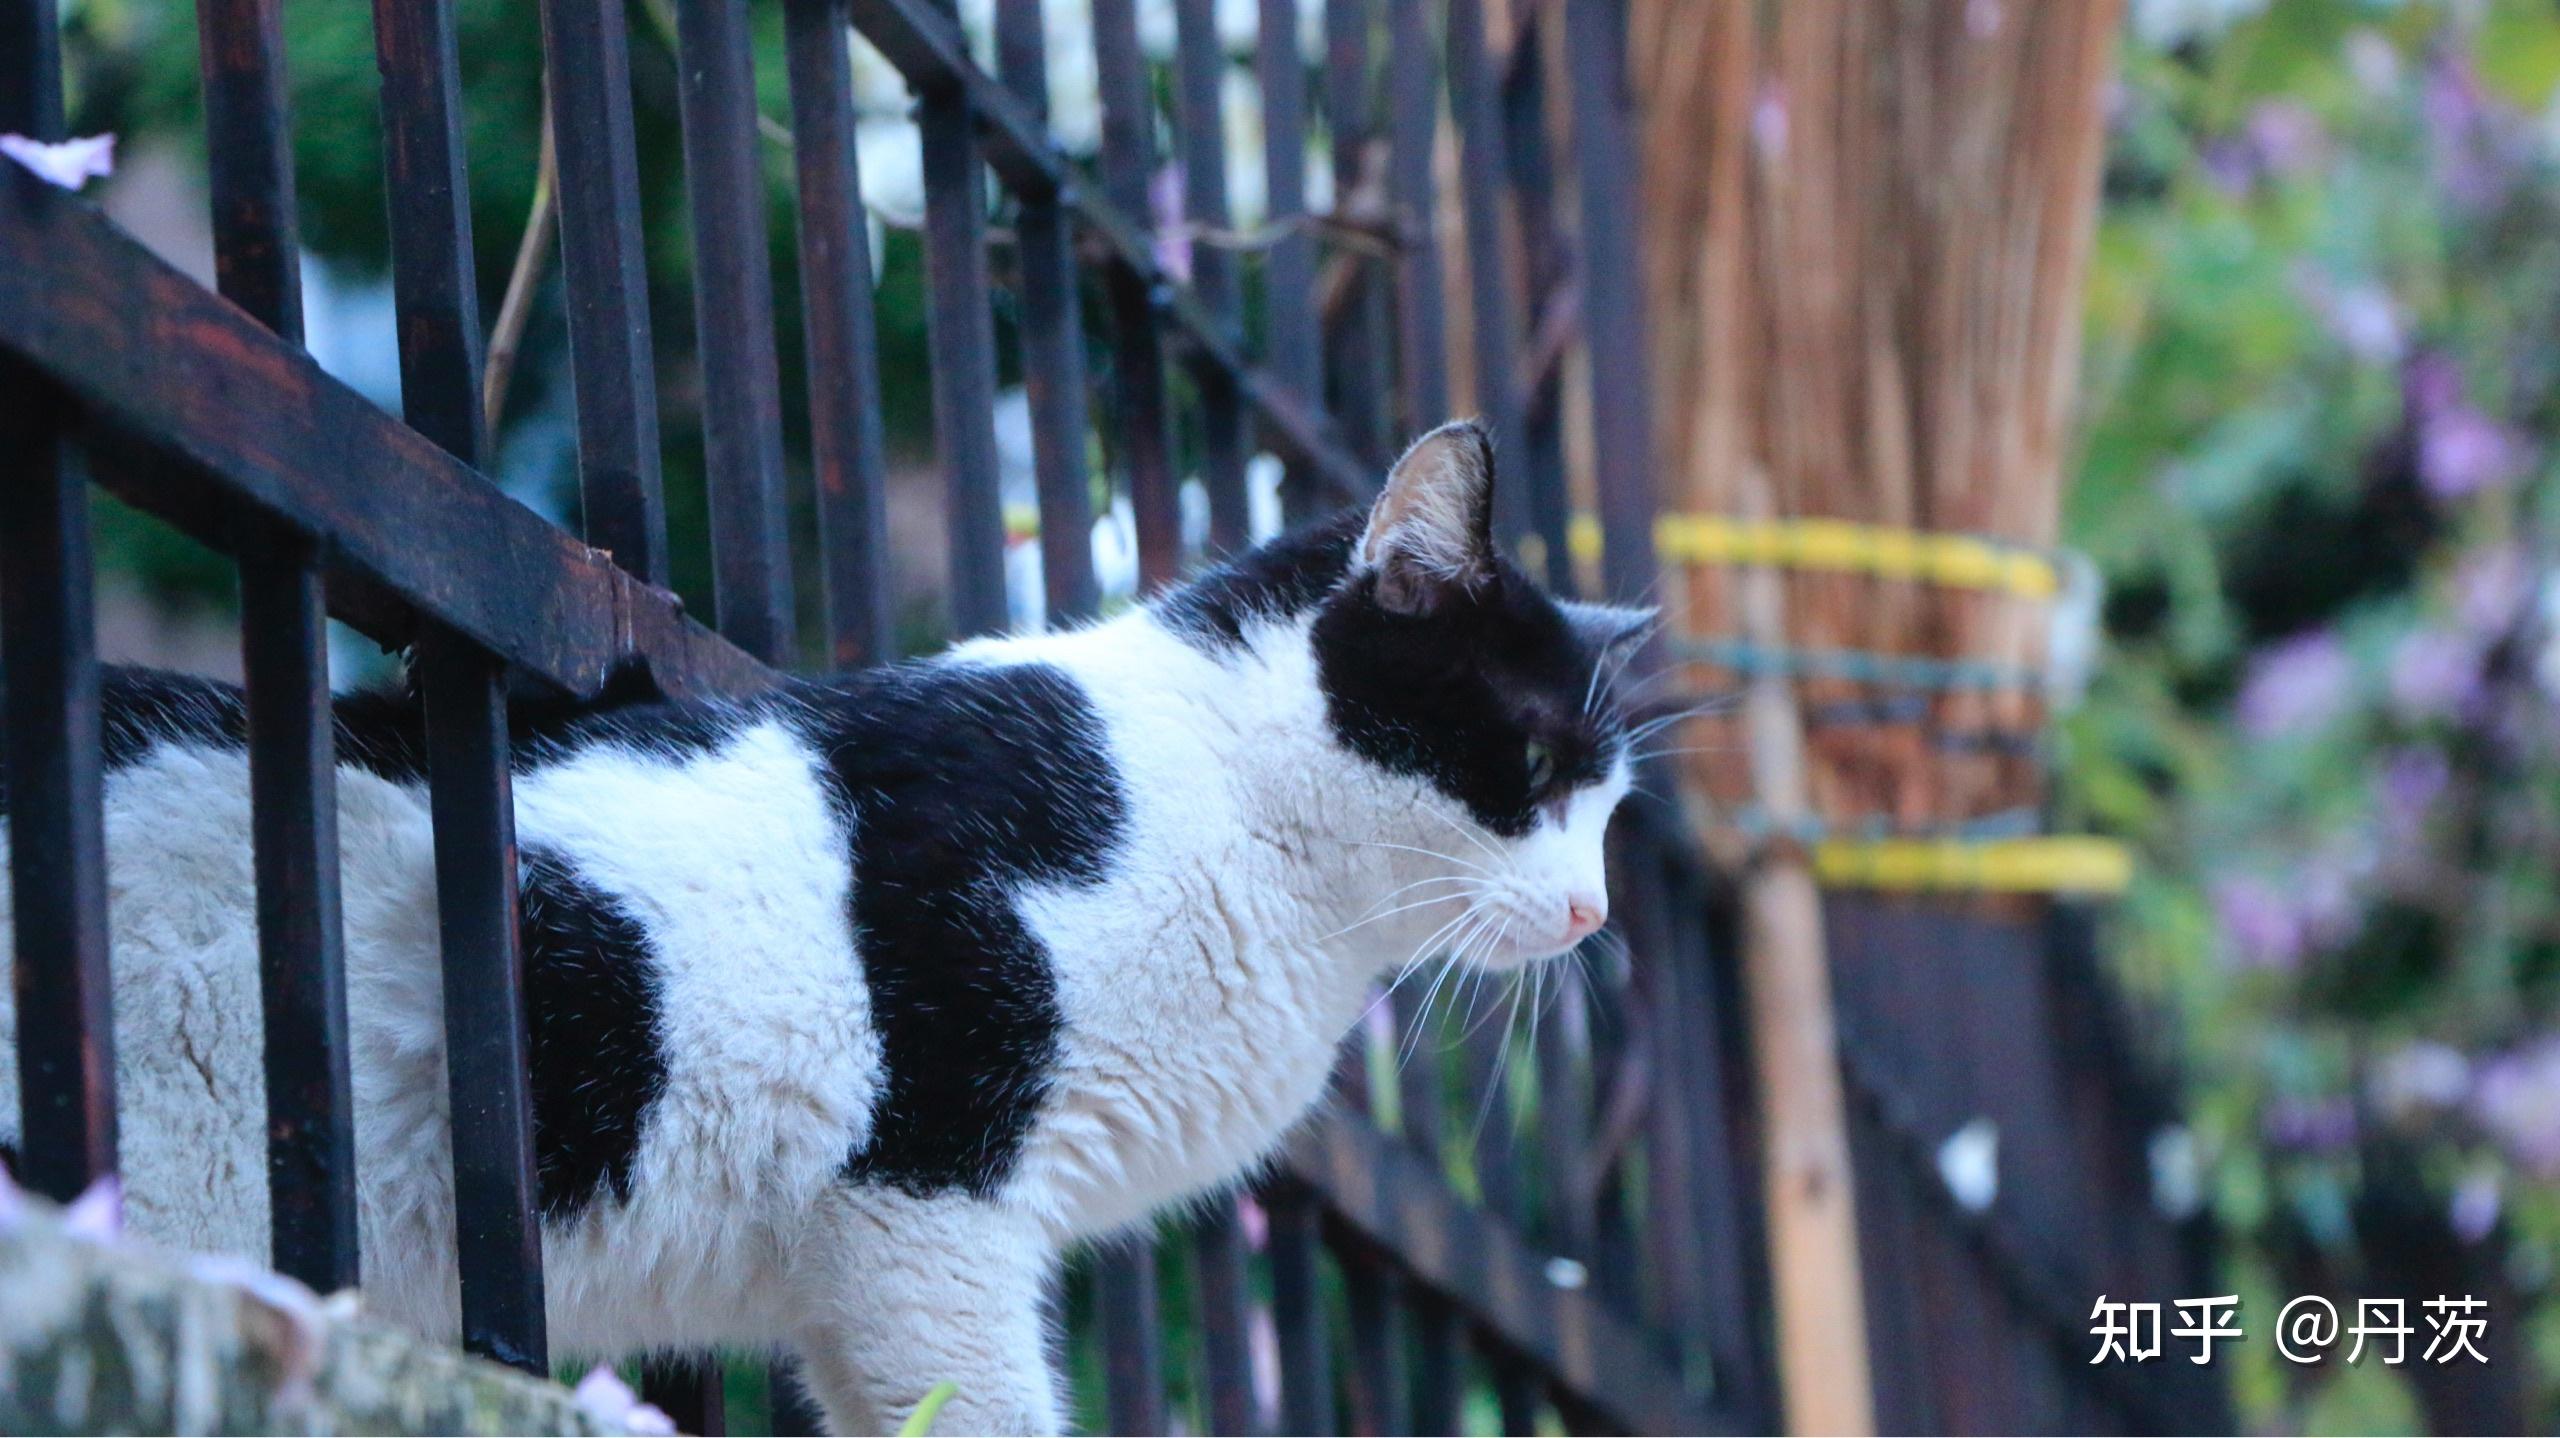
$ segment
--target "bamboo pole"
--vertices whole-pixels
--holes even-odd
[[[1759,1095],[1769,1255],[1777,1312],[1778,1374],[1788,1430],[1798,1434],[1869,1434],[1875,1432],[1856,1214],[1820,901],[1807,855],[1799,844],[1781,843],[1762,851],[1745,884],[1745,975]],[[1750,683],[1743,705],[1755,786],[1773,816],[1789,822],[1807,812],[1802,727],[1793,690],[1783,677],[1765,673]],[[1745,631],[1758,642],[1778,643],[1785,633],[1780,577],[1769,569],[1742,573],[1737,586]]]

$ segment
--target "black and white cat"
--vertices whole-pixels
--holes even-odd
[[[1492,450],[1477,426],[1438,429],[1403,456],[1375,507],[1270,543],[1140,609],[1077,631],[965,643],[944,656],[722,703],[643,703],[533,723],[518,744],[515,784],[551,1346],[560,1355],[788,1345],[840,1431],[881,1431],[947,1379],[954,1432],[1054,1431],[1060,1422],[1040,1313],[1044,1281],[1064,1249],[1246,1174],[1310,1108],[1381,975],[1434,953],[1499,970],[1565,952],[1605,921],[1602,833],[1630,780],[1615,674],[1649,616],[1547,598],[1488,539]],[[174,1247],[264,1256],[269,1238],[244,705],[227,685],[125,670],[107,680],[107,825],[125,1184],[135,1228]],[[416,713],[404,699],[343,699],[338,786],[366,1309],[447,1339],[459,1329],[433,865]],[[0,1061],[0,1124],[16,1122],[15,1053]]]

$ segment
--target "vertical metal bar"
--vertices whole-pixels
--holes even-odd
[[[1219,238],[1229,227],[1221,84],[1226,66],[1218,34],[1215,0],[1176,0],[1177,37],[1176,98],[1185,179],[1184,214],[1195,235],[1191,247],[1191,289],[1230,335],[1241,335],[1242,302],[1235,257]],[[1249,536],[1244,405],[1234,375],[1205,362],[1194,369],[1203,423],[1203,481],[1209,503],[1209,542],[1213,551],[1234,552],[1246,546]]]
[[[1411,1294],[1405,1309],[1414,1344],[1411,1432],[1445,1433],[1457,1431],[1462,1384],[1463,1331],[1457,1313],[1448,1303],[1420,1290]],[[1393,1001],[1408,1054],[1399,1075],[1399,1109],[1404,1140],[1419,1151],[1435,1176],[1443,1172],[1441,1141],[1444,1132],[1442,1054],[1428,1012],[1410,985],[1397,988]]]
[[[1519,218],[1528,302],[1523,310],[1535,327],[1542,327],[1569,282],[1567,264],[1553,214],[1556,181],[1547,126],[1546,74],[1540,49],[1540,27],[1554,11],[1532,9],[1520,24],[1502,91],[1503,130],[1511,185]],[[1564,472],[1562,384],[1559,366],[1542,376],[1534,392],[1523,396],[1520,449],[1530,530],[1541,540],[1547,584],[1559,593],[1570,592],[1574,576],[1569,544],[1569,503]]]
[[[1267,227],[1277,236],[1264,254],[1262,297],[1265,368],[1314,408],[1321,406],[1324,375],[1319,317],[1314,310],[1316,246],[1308,230],[1305,200],[1307,77],[1298,44],[1298,0],[1261,0],[1256,64],[1263,103]],[[1284,523],[1295,524],[1314,516],[1326,505],[1349,500],[1304,466],[1291,464],[1284,478],[1282,501]]]
[[[1716,901],[1703,876],[1677,857],[1683,875],[1671,894],[1674,951],[1669,960],[1678,970],[1689,1045],[1684,1069],[1691,1154],[1687,1221],[1694,1226],[1700,1251],[1699,1312],[1692,1317],[1709,1357],[1716,1393],[1748,1421],[1771,1422],[1762,1366],[1751,1272],[1762,1254],[1752,1227],[1739,1216],[1732,1195],[1758,1193],[1756,1172],[1744,1160],[1751,1140],[1729,1120],[1736,1098],[1728,1091],[1738,1067],[1729,1036],[1736,1021],[1717,984],[1718,940],[1712,918]]]
[[[475,281],[453,0],[374,0],[375,24],[397,326],[401,354],[403,418],[409,425],[468,464],[481,465],[489,452],[479,387],[485,355]]]
[[[962,636],[1000,631],[1007,623],[999,465],[993,427],[996,361],[985,238],[985,176],[968,101],[960,88],[946,85],[927,90],[917,106],[926,199],[926,256],[930,294],[928,313],[933,404],[946,488],[954,627]]]
[[[678,6],[679,98],[693,244],[696,332],[704,389],[703,410],[716,617],[722,634],[767,663],[787,663],[795,640],[783,482],[772,289],[747,0],[690,0]]]
[[[1592,1255],[1593,1229],[1583,1168],[1584,1116],[1591,1112],[1590,1079],[1581,1062],[1590,1051],[1587,1026],[1589,987],[1566,985],[1557,1009],[1536,1034],[1534,1057],[1538,1068],[1538,1137],[1545,1192],[1543,1196],[1544,1241],[1561,1253],[1588,1262]]]
[[[440,920],[464,1343],[472,1351],[540,1373],[547,1363],[518,920],[517,877],[502,663],[455,633],[428,622],[415,645],[416,669],[425,712]],[[482,342],[473,270],[454,19],[450,0],[376,0],[374,11],[405,417],[412,426],[468,464],[484,461],[487,441],[480,400]]]
[[[1398,245],[1396,301],[1404,430],[1418,434],[1448,419],[1444,293],[1433,166],[1439,107],[1429,21],[1423,0],[1388,0],[1390,127],[1389,201]]]
[[[1400,1282],[1377,1255],[1338,1244],[1334,1247],[1344,1284],[1351,1355],[1347,1391],[1350,1412],[1347,1431],[1361,1435],[1394,1435],[1419,1431],[1407,1421],[1406,1397],[1408,1386],[1402,1326],[1398,1321]]]
[[[65,400],[32,373],[0,362],[0,452],[12,456],[16,479],[0,486],[0,660],[5,660],[5,727],[0,744],[7,772],[14,939],[13,977],[21,1105],[19,1181],[62,1201],[116,1168],[115,1060],[108,961],[99,685],[85,483],[64,452],[60,428]],[[54,0],[11,0],[0,6],[0,130],[57,142],[66,125]]]
[[[1170,582],[1182,569],[1180,522],[1170,438],[1163,337],[1147,280],[1116,263],[1104,274],[1115,342],[1112,352],[1116,407],[1122,418],[1120,451],[1136,527],[1141,585],[1151,587]],[[1154,166],[1151,93],[1132,0],[1092,0],[1097,79],[1102,105],[1102,173],[1106,195],[1125,216],[1148,215],[1148,189]]]
[[[1020,309],[1022,364],[1033,437],[1045,603],[1052,622],[1083,620],[1099,611],[1099,595],[1092,562],[1093,507],[1087,458],[1088,418],[1084,340],[1072,227],[1058,193],[1043,191],[1019,194],[1016,219],[1022,274]],[[1000,0],[997,16],[1000,62],[1007,85],[1043,121],[1048,109],[1045,47],[1039,0]]]
[[[1268,1219],[1273,1309],[1281,1372],[1279,1432],[1295,1434],[1320,1434],[1334,1431],[1333,1381],[1318,1267],[1322,1248],[1318,1215],[1313,1197],[1297,1183],[1277,1182],[1265,1186],[1260,1197]]]
[[[1468,265],[1475,404],[1494,432],[1498,453],[1518,454],[1524,436],[1517,376],[1519,345],[1513,303],[1515,289],[1504,225],[1504,192],[1508,168],[1499,85],[1487,48],[1482,0],[1450,0],[1446,12],[1446,60],[1452,112],[1461,140],[1460,188]],[[1525,467],[1495,485],[1494,520],[1498,541],[1514,552],[1531,528]]]
[[[886,445],[880,415],[873,265],[868,236],[869,221],[860,190],[845,0],[787,0],[785,18],[798,188],[798,246],[827,656],[830,667],[851,668],[896,657],[886,510]]]
[[[307,541],[270,534],[251,542],[239,556],[263,1014],[272,1257],[275,1267],[324,1293],[354,1286],[359,1273],[351,1099],[337,847],[334,748],[322,585]],[[203,0],[198,15],[216,276],[219,291],[287,340],[303,337],[280,0]]]
[[[1152,1435],[1167,1432],[1157,1291],[1157,1266],[1151,1238],[1142,1236],[1097,1253],[1094,1265],[1095,1303],[1105,1351],[1106,1419],[1109,1431],[1120,1435]]]
[[[1184,218],[1196,231],[1222,231],[1228,223],[1221,84],[1225,63],[1218,34],[1215,0],[1174,0],[1177,45],[1173,94],[1184,176]],[[1239,301],[1235,255],[1222,245],[1201,242],[1196,232],[1190,260],[1190,286],[1203,305],[1227,325],[1237,323]]]
[[[1540,1431],[1539,1418],[1544,1396],[1543,1386],[1538,1373],[1530,1362],[1508,1352],[1489,1350],[1484,1354],[1495,1396],[1500,1430],[1505,1435],[1533,1435]]]
[[[1246,1242],[1234,1197],[1212,1204],[1194,1228],[1199,1328],[1210,1432],[1222,1435],[1245,1435],[1260,1431],[1255,1407],[1248,1336],[1250,1313]]]
[[[310,547],[296,540],[259,544],[240,560],[241,623],[247,696],[268,1118],[271,1250],[275,1267],[323,1293],[353,1287],[359,1276],[355,1162],[337,844],[334,747],[323,586]]]
[[[591,545],[610,551],[617,565],[653,583],[667,583],[668,563],[651,328],[640,207],[625,9],[581,0],[542,0],[541,17],[558,181],[557,193],[572,377],[578,432],[584,535]]]
[[[641,1396],[668,1416],[678,1433],[713,1438],[726,1432],[725,1391],[718,1362],[710,1358],[660,1357],[643,1362],[641,1377]]]
[[[1473,1028],[1463,1042],[1462,1057],[1467,1073],[1467,1088],[1476,1118],[1472,1164],[1484,1207],[1521,1233],[1528,1231],[1526,1198],[1517,1166],[1520,1161],[1518,1137],[1514,1129],[1505,1078],[1512,1063],[1535,1060],[1512,1049],[1512,1025],[1487,1023]],[[1535,1369],[1499,1347],[1482,1345],[1505,1433],[1534,1433],[1542,1390]]]
[[[1386,296],[1373,265],[1354,260],[1342,312],[1328,318],[1327,338],[1332,404],[1347,442],[1363,456],[1382,464],[1388,453],[1387,370],[1384,337]],[[1369,0],[1327,0],[1324,11],[1326,43],[1324,94],[1334,174],[1334,205],[1336,218],[1365,219],[1360,202],[1372,177],[1371,45],[1374,15]]]
[[[1422,1434],[1455,1434],[1462,1431],[1465,1378],[1465,1337],[1460,1315],[1449,1302],[1415,1289],[1406,1310],[1413,1337],[1413,1375],[1411,1393],[1411,1431]]]
[[[0,81],[0,126],[36,140],[54,142],[64,138],[65,114],[59,40],[60,22],[56,0],[11,0],[0,8]]]
[[[21,1119],[19,1175],[23,1185],[61,1202],[117,1167],[115,1061],[107,948],[99,689],[85,482],[64,453],[57,424],[67,401],[32,372],[0,361],[0,452],[13,456],[14,479],[0,486],[0,657],[6,658],[5,737]],[[0,92],[28,72],[19,34],[0,42]]]
[[[1610,592],[1630,597],[1650,592],[1655,572],[1651,532],[1655,511],[1632,112],[1633,101],[1625,54],[1627,15],[1625,0],[1584,0],[1561,8],[1572,113],[1572,147],[1581,212],[1583,322],[1591,354],[1608,357],[1610,382],[1591,386],[1593,442],[1605,545],[1603,576]]]
[[[1689,1076],[1699,1038],[1688,1023],[1689,1008],[1675,941],[1670,897],[1666,890],[1667,840],[1649,811],[1624,817],[1615,867],[1623,934],[1629,944],[1638,1018],[1649,1034],[1653,1069],[1647,1109],[1644,1224],[1640,1239],[1648,1280],[1646,1314],[1658,1332],[1684,1348],[1693,1336],[1702,1310],[1696,1294],[1704,1262],[1693,1217],[1690,1188],[1696,1170],[1695,1121],[1690,1111]]]
[[[304,337],[295,214],[295,188],[287,113],[280,0],[200,0],[197,9],[215,269],[218,291],[284,339],[298,343]]]
[[[521,954],[518,945],[518,878],[502,665],[468,641],[441,627],[429,627],[417,647],[431,777],[431,813],[435,839],[464,1341],[466,1349],[538,1374],[548,1372],[540,1227],[534,1211],[535,1179]]]

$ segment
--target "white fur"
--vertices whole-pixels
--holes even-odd
[[[1628,783],[1623,764],[1516,842],[1492,837],[1428,787],[1353,758],[1328,736],[1304,621],[1259,623],[1242,652],[1210,656],[1139,611],[1079,632],[968,644],[956,656],[980,663],[1048,662],[1079,682],[1100,714],[1128,803],[1123,844],[1098,885],[1023,889],[1015,900],[1054,963],[1064,1026],[1057,1083],[1008,1181],[988,1200],[843,1184],[835,1174],[879,1091],[881,1058],[844,913],[854,874],[807,745],[779,723],[759,723],[709,755],[674,759],[605,746],[521,776],[515,789],[520,837],[555,851],[636,913],[663,963],[669,1085],[646,1121],[628,1205],[604,1196],[544,1234],[551,1345],[563,1357],[786,1343],[799,1351],[834,1424],[858,1430],[893,1426],[939,1381],[960,1386],[941,1426],[963,1432],[1055,1430],[1060,1420],[1038,1315],[1042,1281],[1065,1248],[1237,1179],[1309,1109],[1378,978],[1437,944],[1497,967],[1568,946],[1568,899],[1602,894],[1601,829]],[[245,760],[172,742],[109,780],[107,818],[124,1163],[136,1229],[176,1246],[264,1257],[267,1239],[257,978]],[[445,1339],[459,1330],[430,833],[424,791],[342,768],[339,783],[366,1307]],[[0,1066],[0,1116],[17,1112],[14,1056]],[[0,990],[0,1031],[14,1038],[14,1013]],[[1471,899],[1485,918],[1452,926]]]

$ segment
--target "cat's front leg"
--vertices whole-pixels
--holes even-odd
[[[955,1193],[918,1197],[887,1188],[845,1187],[826,1195],[801,1247],[794,1282],[800,1315],[796,1339],[810,1386],[836,1433],[894,1432],[938,1384],[956,1387],[935,1426],[946,1433],[1051,1434],[1061,1427],[1042,1316],[1043,1293],[1056,1252],[1027,1214]]]

